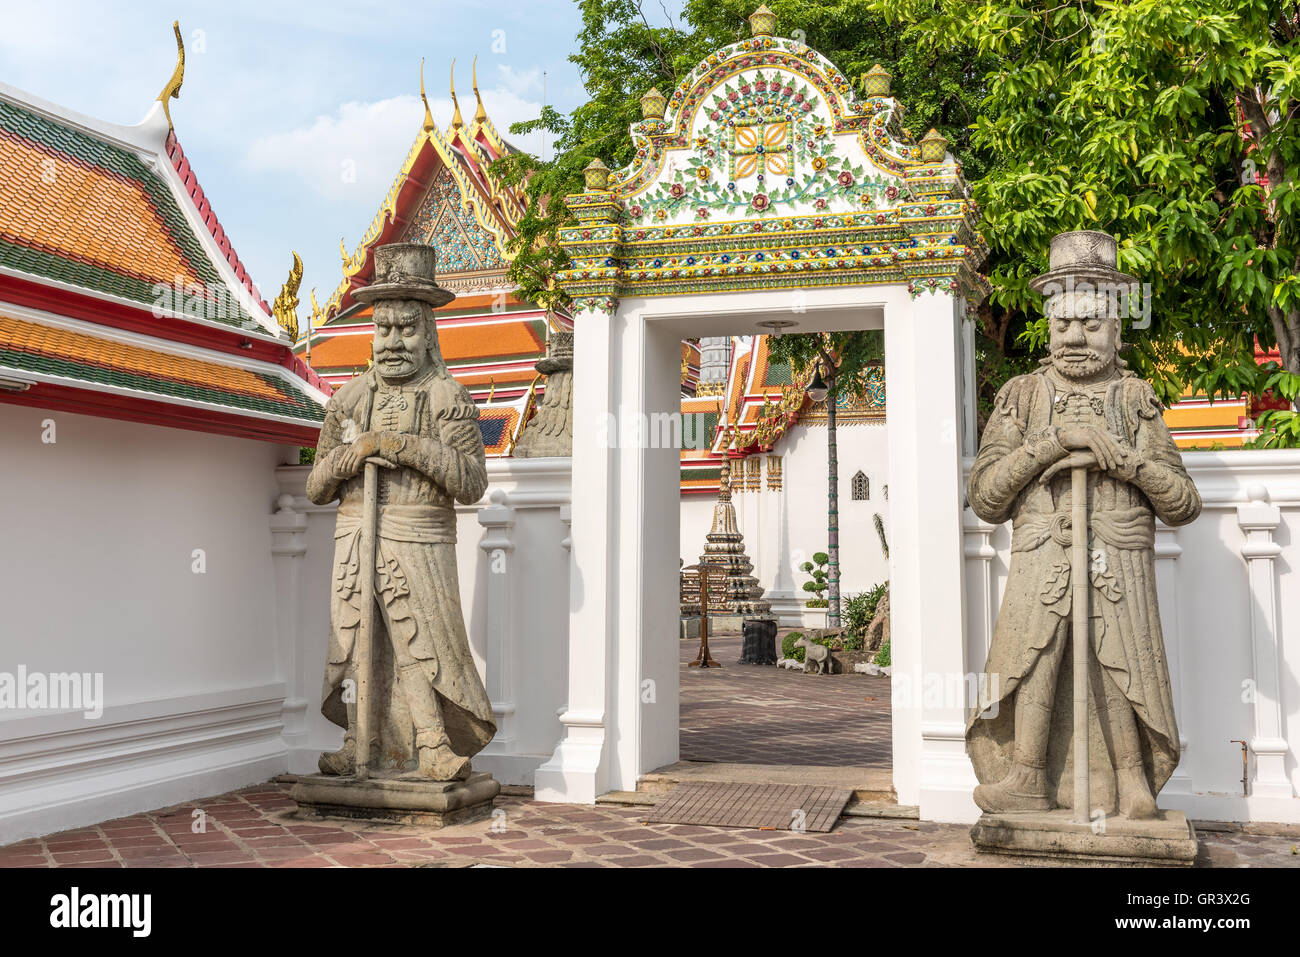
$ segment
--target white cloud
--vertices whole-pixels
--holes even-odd
[[[258,137],[248,144],[243,162],[251,171],[285,175],[322,198],[350,203],[360,196],[380,195],[397,173],[418,132],[423,110],[418,96],[407,95],[369,103],[345,102],[332,114],[318,116],[310,125]]]
[[[419,130],[424,110],[418,96],[406,95],[368,103],[351,101],[341,104],[334,113],[317,117],[310,125],[258,137],[247,145],[243,164],[252,172],[284,176],[294,181],[294,188],[309,188],[318,198],[350,204],[360,197],[382,197],[397,174]],[[540,136],[517,137],[507,132],[511,123],[538,116],[540,103],[524,99],[511,89],[499,88],[482,91],[486,111],[500,132],[521,149],[540,150]],[[429,101],[436,122],[445,130],[454,110],[449,97]],[[471,121],[476,107],[472,92],[460,98],[463,118]]]
[[[498,89],[507,90],[520,96],[532,93],[541,94],[542,90],[542,71],[538,69],[518,70],[506,64],[497,64],[497,70],[499,78]]]

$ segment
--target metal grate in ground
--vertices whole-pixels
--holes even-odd
[[[644,823],[664,823],[824,833],[832,829],[852,794],[851,790],[816,786],[707,782],[680,784],[667,794],[644,819]]]

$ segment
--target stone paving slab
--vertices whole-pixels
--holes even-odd
[[[869,818],[842,818],[831,832],[820,834],[679,825],[642,825],[643,807],[546,804],[515,796],[498,797],[494,818],[440,829],[410,825],[377,825],[358,821],[313,822],[296,819],[288,785],[271,783],[0,848],[0,867],[385,867],[494,865],[516,867],[900,867],[909,866],[1008,867],[1027,866],[1022,860],[977,855],[970,842],[968,826]],[[1200,866],[1300,866],[1300,827],[1269,825],[1266,833],[1220,832],[1201,834]],[[192,833],[193,810],[204,810],[207,831]]]
[[[699,640],[680,640],[680,755],[683,760],[761,764],[875,767],[890,770],[892,763],[891,683],[889,677],[846,674],[815,676],[769,666],[740,665],[741,636],[723,635],[710,638],[710,652],[724,667],[717,669],[687,668],[686,663],[697,656]]]

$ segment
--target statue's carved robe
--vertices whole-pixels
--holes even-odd
[[[1070,454],[1057,442],[1054,415],[1058,387],[1046,368],[1010,380],[999,393],[970,476],[968,498],[972,511],[989,523],[1013,522],[1011,563],[1005,593],[985,668],[987,684],[967,723],[967,748],[980,783],[997,783],[1009,772],[1013,754],[1017,688],[1053,641],[1067,641],[1071,630],[1070,545],[1070,469],[1062,470],[1045,484],[1038,480],[1044,468]],[[1096,658],[1135,710],[1142,752],[1142,763],[1154,796],[1179,762],[1179,741],[1157,604],[1154,559],[1154,515],[1172,527],[1190,522],[1200,513],[1200,498],[1163,421],[1160,405],[1148,383],[1128,372],[1119,372],[1096,393],[1097,424],[1134,452],[1140,465],[1132,484],[1098,471],[1089,472],[1091,631]],[[1058,673],[1047,759],[1049,794],[1060,807],[1072,806],[1072,660],[1066,652]],[[1089,724],[1092,807],[1113,803],[1116,780],[1096,713]],[[1106,706],[1097,675],[1091,677],[1093,707]]]
[[[477,420],[479,412],[467,392],[442,368],[433,368],[413,382],[387,386],[373,368],[342,386],[329,403],[306,493],[318,505],[339,498],[329,644],[322,713],[334,723],[347,728],[347,710],[341,693],[344,678],[354,678],[352,655],[361,618],[360,548],[365,469],[342,483],[332,477],[332,465],[357,436],[368,431],[398,432],[408,436],[393,469],[379,467],[379,523],[376,554],[376,625],[372,640],[373,667],[372,704],[380,750],[372,760],[376,766],[401,768],[415,759],[413,726],[395,670],[392,638],[404,642],[436,693],[452,750],[465,757],[478,753],[496,733],[491,706],[471,654],[461,609],[455,551],[456,529],[454,503],[471,504],[481,498],[487,485],[484,448]]]

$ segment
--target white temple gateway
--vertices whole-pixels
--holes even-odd
[[[627,170],[591,169],[586,191],[566,199],[579,221],[562,236],[575,264],[560,280],[575,298],[572,457],[489,459],[487,496],[456,511],[462,607],[499,732],[474,765],[550,801],[590,803],[679,757],[678,561],[702,552],[721,454],[716,425],[732,423],[741,437],[733,501],[759,580],[782,615],[798,615],[793,553],[825,546],[825,433],[816,409],[780,409],[790,370],[773,369],[762,338],[779,321],[792,332],[883,329],[885,414],[867,406],[841,432],[844,482],[841,516],[846,592],[890,579],[893,659],[892,776],[896,799],[931,821],[974,821],[974,775],[963,741],[972,680],[982,669],[1008,567],[1010,528],[980,522],[962,499],[975,442],[972,331],[965,302],[981,294],[979,221],[956,161],[936,136],[908,143],[894,122],[900,105],[885,93],[861,99],[832,63],[756,15],[754,35],[706,58],[631,129],[638,155]],[[220,325],[132,306],[130,284],[76,250],[67,274],[39,275],[58,256],[33,244],[0,243],[0,332],[10,337],[0,357],[3,462],[16,464],[0,508],[10,617],[0,639],[0,672],[102,673],[103,715],[0,710],[0,843],[260,782],[280,771],[310,771],[341,734],[317,712],[327,629],[335,509],[309,503],[295,452],[318,422],[326,392],[242,285],[242,272],[157,108],[139,129],[112,127],[1,88],[0,167],[45,135],[138,172],[141,195],[178,231],[195,267],[231,288],[244,313]],[[1205,509],[1191,526],[1156,529],[1156,574],[1183,759],[1158,800],[1197,819],[1300,822],[1300,452],[1189,452],[1185,456]],[[657,441],[652,426],[682,412],[702,418],[707,449]],[[881,555],[873,519],[888,497],[889,559]],[[86,195],[112,199],[121,172],[86,183]],[[42,420],[57,418],[58,444],[41,445]],[[33,222],[49,205],[9,206]],[[93,543],[67,562],[70,538]],[[153,485],[132,484],[140,460]]]

